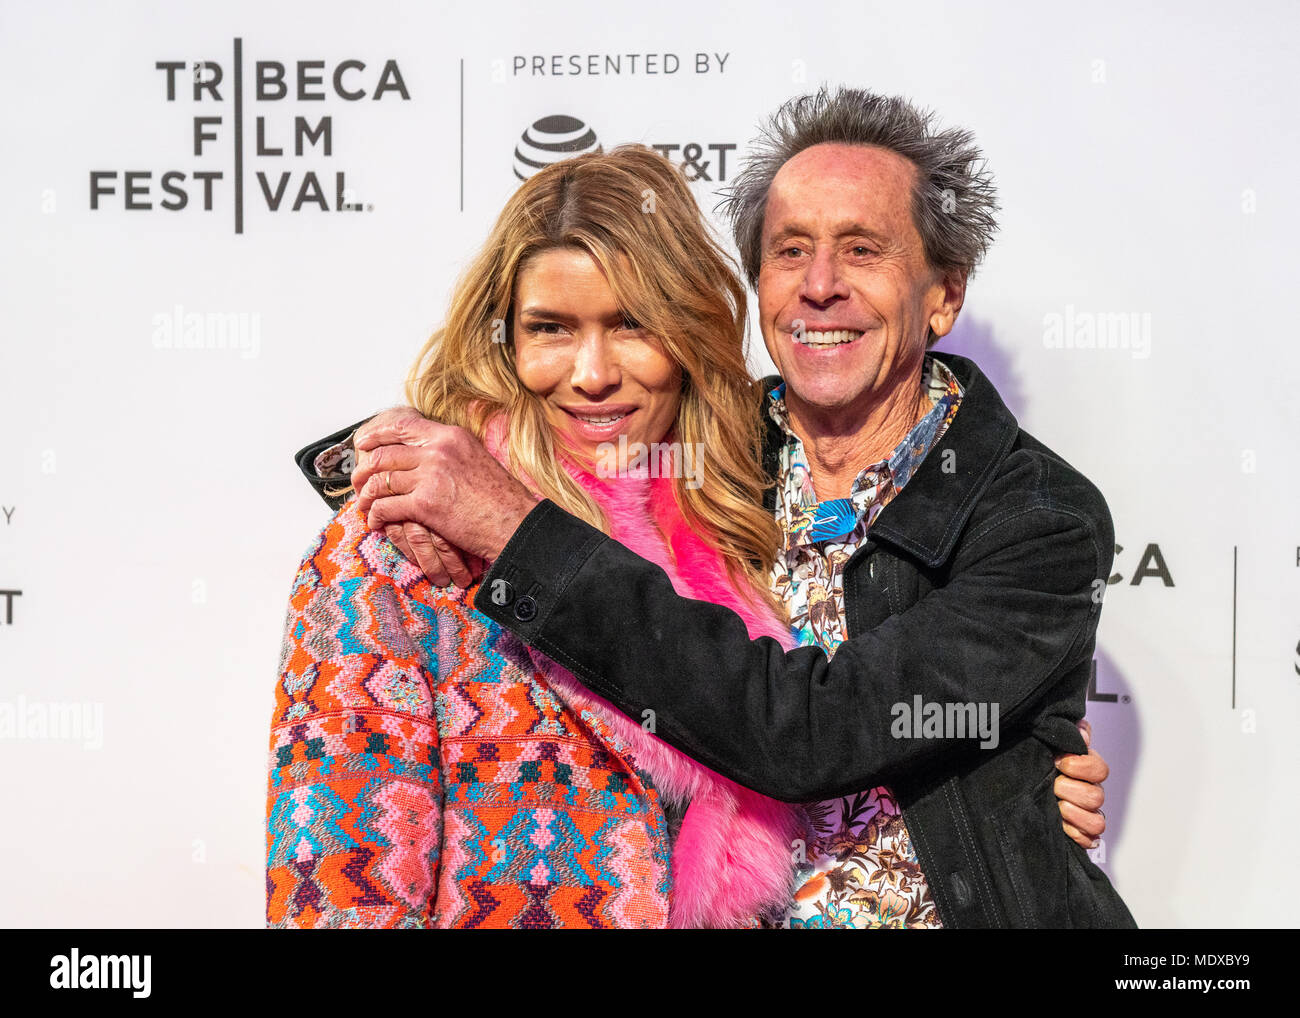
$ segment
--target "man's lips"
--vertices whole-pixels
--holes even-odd
[[[853,344],[865,334],[863,330],[833,325],[819,325],[814,328],[806,326],[798,331],[786,330],[794,344],[813,350],[829,350]]]

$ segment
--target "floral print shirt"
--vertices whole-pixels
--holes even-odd
[[[771,577],[773,589],[787,604],[794,633],[802,645],[818,645],[831,657],[846,637],[843,570],[881,510],[901,491],[927,453],[940,440],[958,410],[964,390],[946,366],[929,355],[925,358],[921,386],[935,405],[885,459],[868,466],[854,479],[849,498],[817,501],[802,442],[789,426],[784,383],[769,392],[769,413],[786,435],[777,480],[776,514],[786,537]],[[812,837],[797,865],[797,887],[789,912],[775,923],[781,928],[936,928],[941,925],[924,875],[920,868],[896,799],[883,785],[854,795],[807,805]]]

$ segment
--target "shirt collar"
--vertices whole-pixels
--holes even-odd
[[[921,388],[932,398],[933,406],[896,446],[887,458],[868,465],[855,478],[851,491],[854,495],[867,487],[872,487],[887,473],[895,492],[899,491],[910,478],[962,397],[962,386],[946,365],[927,353],[923,365]],[[795,461],[806,462],[801,440],[790,426],[785,401],[786,386],[783,380],[768,393],[768,414],[781,430]]]
[[[872,540],[890,544],[931,569],[949,561],[969,519],[1003,467],[1004,461],[1023,433],[989,378],[970,359],[942,351],[931,355],[948,367],[962,388],[960,408],[942,434],[941,444],[955,455],[943,464],[922,462],[914,473],[903,496],[892,501],[871,525]],[[770,429],[774,437],[779,430],[773,424]]]

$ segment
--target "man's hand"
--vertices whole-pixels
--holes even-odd
[[[486,568],[481,560],[461,552],[418,523],[408,521],[401,523],[388,523],[384,528],[389,539],[409,561],[416,564],[434,586],[443,587],[453,584],[467,589]],[[397,424],[424,421],[423,417],[411,407],[403,406],[384,411],[371,420]],[[356,451],[354,434],[353,445],[357,466],[363,465],[367,454]],[[358,472],[354,466],[352,482],[359,492]]]
[[[1055,779],[1054,788],[1062,818],[1062,826],[1069,837],[1084,848],[1095,848],[1106,827],[1105,815],[1101,810],[1105,795],[1101,784],[1108,777],[1109,769],[1104,759],[1091,746],[1091,729],[1086,719],[1079,722],[1079,729],[1090,751],[1085,755],[1066,754],[1055,759],[1060,775]]]
[[[469,586],[476,559],[496,559],[522,519],[538,502],[472,435],[462,429],[428,421],[410,407],[385,411],[359,429],[353,438],[358,460],[351,479],[371,529],[384,529],[408,558],[416,561],[434,584],[448,575],[458,585]],[[403,541],[397,541],[392,528],[401,526]]]

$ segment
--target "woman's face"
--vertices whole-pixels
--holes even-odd
[[[665,439],[678,415],[682,377],[681,368],[666,356],[658,339],[623,314],[600,267],[587,252],[574,248],[554,248],[532,255],[521,268],[516,279],[514,333],[516,373],[521,382],[542,400],[552,427],[569,436],[579,451],[597,459],[597,447],[625,436],[629,446],[636,442],[647,446]]]

